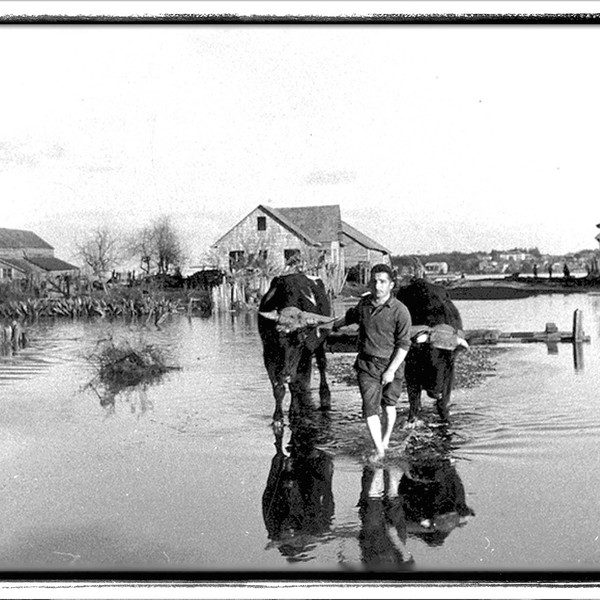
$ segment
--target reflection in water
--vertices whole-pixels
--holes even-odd
[[[465,490],[461,480],[451,459],[446,458],[435,464],[410,464],[401,478],[398,490],[406,517],[410,535],[421,539],[431,546],[441,546],[453,529],[466,523],[466,517],[475,515],[474,511],[466,504]]]
[[[400,470],[393,468],[373,468],[366,465],[362,475],[360,500],[358,504],[361,524],[359,539],[362,561],[367,570],[374,571],[407,570],[415,563],[405,547],[407,536],[407,526],[402,501],[398,494]]]
[[[148,387],[147,383],[139,386],[134,386],[117,390],[104,390],[100,393],[94,389],[98,394],[100,401],[100,405],[106,410],[106,417],[116,413],[116,405],[118,395],[129,406],[129,410],[133,414],[143,415],[153,408],[153,403],[148,397],[147,393]]]
[[[290,422],[291,437],[286,449],[283,444],[284,431],[278,428],[274,429],[276,453],[272,460],[267,482],[262,498],[263,516],[269,539],[290,562],[308,560],[306,552],[314,546],[318,539],[329,532],[334,512],[334,501],[332,488],[333,466],[332,457],[314,446],[319,442],[323,429],[322,421],[327,419],[326,415],[306,409],[302,414],[297,414]]]
[[[361,527],[359,538],[363,564],[368,571],[406,570],[415,564],[406,547],[407,537],[419,539],[431,546],[441,546],[454,528],[464,525],[468,516],[474,516],[474,512],[466,503],[465,489],[450,456],[451,435],[442,427],[435,431],[429,428],[410,431],[402,454],[388,460],[384,467],[375,469],[369,465],[363,469],[359,507]]]
[[[440,546],[453,529],[464,524],[467,516],[474,516],[474,511],[467,506],[464,487],[455,467],[455,459],[450,456],[454,448],[452,433],[445,427],[435,428],[423,427],[412,430],[405,443],[404,458],[397,464],[403,471],[397,492],[401,497],[410,535],[421,539],[429,545]]]

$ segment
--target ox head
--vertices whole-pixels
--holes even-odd
[[[287,307],[279,311],[275,310],[268,312],[259,312],[260,316],[273,322],[277,336],[278,351],[281,368],[281,375],[284,381],[288,382],[298,375],[299,364],[303,352],[307,349],[311,352],[324,340],[321,329],[327,329],[333,324],[334,318],[301,310],[295,307]]]
[[[428,343],[434,348],[451,351],[458,349],[468,349],[469,345],[465,338],[463,332],[447,324],[439,324],[432,327],[424,326],[413,326],[411,333],[412,341],[417,344]]]

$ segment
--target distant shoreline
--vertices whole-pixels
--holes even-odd
[[[590,291],[600,290],[600,278],[584,276],[580,277],[548,277],[516,276],[512,275],[499,278],[494,277],[473,279],[467,277],[442,284],[448,291],[452,299],[514,299],[543,294],[555,294],[584,293]]]

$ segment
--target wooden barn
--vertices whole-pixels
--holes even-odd
[[[304,207],[273,208],[259,205],[213,244],[221,268],[231,271],[242,268],[261,267],[263,271],[275,274],[300,263],[305,267],[327,271],[328,277],[335,280],[334,288],[340,287],[348,270],[355,265],[367,270],[374,264],[382,262],[390,265],[391,251],[342,220],[339,205],[331,205]]]

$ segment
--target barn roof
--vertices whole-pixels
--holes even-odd
[[[33,270],[31,266],[25,259],[21,259],[4,257],[0,257],[0,263],[7,265],[16,269],[21,272],[26,274],[31,272]]]
[[[293,233],[304,239],[309,245],[319,245],[321,240],[317,237],[301,223],[290,217],[288,213],[289,210],[296,210],[294,209],[278,209],[266,207],[263,205],[259,205],[259,208]]]
[[[361,245],[367,248],[383,252],[392,255],[391,251],[347,223],[342,220],[342,232],[354,240]]]
[[[14,249],[27,248],[48,249],[52,249],[54,248],[36,234],[30,231],[15,229],[0,228],[0,248]]]
[[[40,268],[46,271],[56,271],[75,270],[79,270],[79,268],[60,259],[53,257],[37,257],[28,257],[26,260],[31,263]]]
[[[250,214],[256,210],[260,210],[297,236],[303,239],[305,243],[312,246],[316,246],[320,245],[318,240],[305,231],[297,224],[291,221],[286,215],[281,213],[278,209],[270,208],[263,205],[258,205],[257,209],[254,209]],[[247,216],[230,229],[217,240],[212,246],[215,247],[244,220],[250,215]]]
[[[324,242],[339,241],[341,230],[341,213],[339,205],[327,205],[323,206],[318,206],[287,208],[280,208],[276,209],[277,213],[285,217],[297,227],[306,232],[313,238],[322,243]]]

